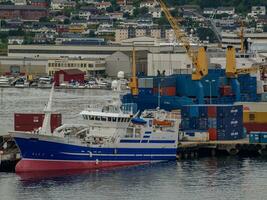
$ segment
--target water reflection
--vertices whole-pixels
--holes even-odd
[[[13,174],[0,174],[0,193],[1,199],[83,199],[130,199],[154,200],[167,199],[246,199],[267,199],[267,194],[265,191],[267,187],[267,169],[266,160],[254,159],[242,159],[227,157],[223,158],[209,158],[196,160],[160,163],[149,165],[102,170],[90,171],[78,171],[74,173],[57,172],[51,176],[44,174],[32,177],[25,177],[31,179],[23,179],[17,175]]]

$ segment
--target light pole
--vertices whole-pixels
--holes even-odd
[[[216,81],[214,80],[205,80],[205,82],[209,83],[209,87],[210,97],[210,104],[212,104],[212,83]]]

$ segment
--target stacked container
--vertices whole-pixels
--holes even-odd
[[[233,96],[233,94],[232,89],[230,85],[224,85],[220,87],[220,92],[221,96]]]
[[[160,95],[165,96],[175,96],[176,94],[176,77],[174,76],[170,76],[164,77],[165,76],[161,77],[154,77],[153,86],[153,93],[154,95],[158,95],[160,91]]]
[[[265,111],[261,112],[257,111],[258,112],[248,111],[250,110],[246,111],[243,114],[244,125],[248,132],[255,131],[267,131],[267,112]]]
[[[243,130],[243,106],[239,106],[219,105],[217,108],[217,130],[218,140],[231,140],[240,139],[244,137]]]
[[[267,143],[267,132],[251,132],[249,135],[249,142],[252,143]]]
[[[182,109],[182,120],[181,129],[184,131],[192,130],[192,129],[200,131],[204,131],[205,130],[209,132],[209,136],[210,140],[233,140],[240,139],[244,137],[243,130],[243,106],[237,105],[238,106],[230,105],[193,105],[189,106],[184,106]]]
[[[138,83],[139,93],[142,95],[153,95],[153,78],[138,78]]]
[[[238,80],[240,84],[241,97],[241,101],[258,101],[259,99],[258,95],[257,94],[257,78],[255,77],[250,76],[249,74],[244,74],[246,75],[239,75]]]
[[[15,113],[14,116],[14,130],[17,131],[32,131],[37,129],[41,127],[43,122],[44,116],[44,114],[36,113]],[[53,132],[57,127],[61,126],[62,122],[62,119],[61,114],[57,113],[51,115],[50,124],[51,128],[51,132]]]

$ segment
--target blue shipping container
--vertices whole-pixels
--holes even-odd
[[[260,132],[250,132],[249,137],[249,142],[252,143],[260,143]]]
[[[244,132],[243,127],[238,127],[234,128],[230,128],[220,129],[217,130],[217,134],[218,140],[233,140],[242,139],[244,137],[243,130]]]
[[[208,128],[217,128],[217,119],[215,118],[208,118]]]
[[[151,88],[139,88],[139,93],[142,95],[153,95],[153,89]]]
[[[225,117],[230,116],[228,117],[235,116],[243,116],[243,106],[241,105],[219,105],[217,108],[217,113],[218,117]]]
[[[240,117],[231,117],[221,118],[217,118],[217,126],[218,130],[220,128],[229,128],[234,127],[232,128],[237,127],[243,127],[243,118],[242,116]]]
[[[199,117],[199,110],[197,106],[189,106],[189,117]]]
[[[267,132],[261,132],[260,135],[260,143],[267,143]]]
[[[208,119],[206,118],[199,118],[197,122],[197,129],[200,130],[208,130],[209,126],[208,125]]]

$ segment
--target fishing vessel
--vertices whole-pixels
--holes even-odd
[[[45,109],[45,116],[42,127],[33,133],[29,132],[10,132],[20,150],[21,155],[21,159],[16,166],[16,172],[29,172],[40,171],[63,170],[86,169],[94,169],[110,167],[125,166],[172,160],[176,160],[176,155],[178,139],[178,133],[180,122],[180,114],[177,112],[169,112],[159,109],[151,110],[147,110],[140,114],[138,112],[134,114],[134,106],[128,104],[122,105],[115,101],[101,107],[95,106],[91,106],[80,113],[83,119],[82,125],[74,124],[76,125],[66,124],[58,128],[51,134],[49,122],[50,121],[53,87],[52,88],[49,101]]]

